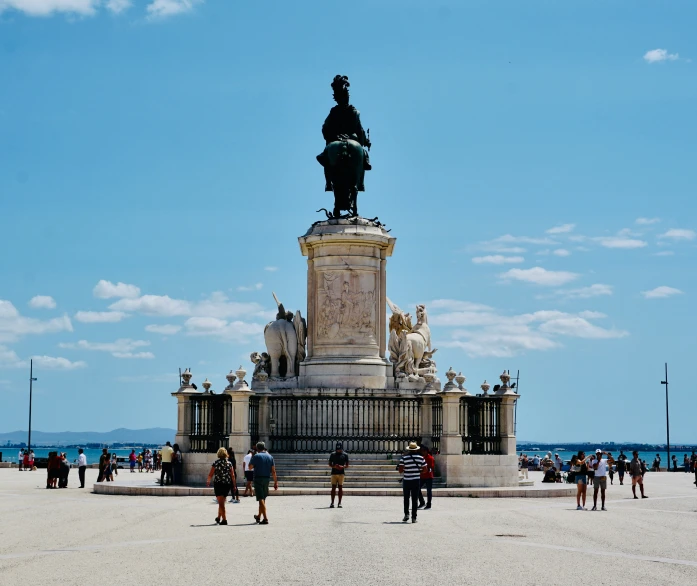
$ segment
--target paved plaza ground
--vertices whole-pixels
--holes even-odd
[[[576,584],[628,585],[697,584],[697,492],[690,474],[647,473],[646,477],[648,500],[632,500],[630,485],[608,487],[608,512],[576,511],[574,498],[524,499],[437,498],[431,511],[420,511],[417,524],[402,524],[402,503],[399,497],[347,497],[343,509],[328,509],[329,499],[323,496],[270,496],[269,503],[270,525],[261,527],[254,523],[255,502],[250,498],[228,508],[229,527],[215,525],[216,506],[210,497],[162,497],[97,495],[90,492],[97,470],[88,470],[88,489],[77,489],[73,470],[69,489],[45,490],[45,471],[19,473],[16,469],[0,469],[0,585],[88,585],[104,583],[137,585],[264,584],[274,585],[327,584],[345,586],[427,584],[571,585]]]

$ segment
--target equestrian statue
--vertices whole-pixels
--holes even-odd
[[[342,210],[348,212],[349,217],[358,216],[357,197],[358,191],[365,191],[364,182],[365,171],[371,169],[368,152],[371,145],[369,134],[364,131],[361,124],[359,111],[349,103],[349,77],[337,75],[332,81],[333,97],[337,104],[331,110],[322,127],[322,131],[326,144],[324,151],[316,159],[324,167],[325,179],[325,191],[334,191],[334,206],[332,216],[327,212],[328,217],[340,218]]]

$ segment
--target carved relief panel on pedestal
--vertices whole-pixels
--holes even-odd
[[[367,344],[377,344],[376,305],[377,277],[376,273],[365,271],[321,271],[317,273],[316,344],[339,344],[344,343]]]

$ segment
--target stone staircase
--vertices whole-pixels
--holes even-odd
[[[280,487],[291,488],[330,488],[330,482],[331,470],[328,465],[329,454],[273,454]],[[349,467],[346,473],[346,488],[358,488],[395,489],[400,487],[399,480],[401,475],[397,472],[398,458],[381,454],[349,454]],[[445,487],[445,482],[440,478],[434,478],[433,488],[440,488]]]

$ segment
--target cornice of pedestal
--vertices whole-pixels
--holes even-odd
[[[354,219],[332,219],[316,223],[302,236],[298,238],[302,255],[308,257],[312,248],[327,243],[335,244],[343,242],[354,245],[359,241],[373,246],[377,246],[385,251],[385,258],[392,255],[396,239],[390,236],[382,225],[377,225],[372,221],[358,217]]]

